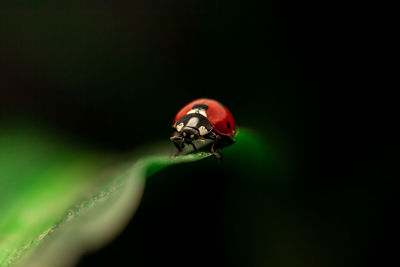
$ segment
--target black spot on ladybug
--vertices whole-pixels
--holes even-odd
[[[202,109],[207,110],[208,108],[208,106],[204,104],[198,104],[194,105],[192,109]]]
[[[227,121],[227,126],[230,130],[231,126],[231,125],[229,121]]]

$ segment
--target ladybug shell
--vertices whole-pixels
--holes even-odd
[[[181,109],[177,114],[174,120],[173,127],[175,127],[176,122],[184,116],[191,110],[193,109],[194,105],[202,104],[208,107],[206,111],[207,118],[211,124],[215,132],[221,135],[230,136],[234,136],[236,133],[236,125],[232,115],[230,111],[224,106],[220,103],[215,100],[205,98],[201,98],[193,101],[188,104]]]

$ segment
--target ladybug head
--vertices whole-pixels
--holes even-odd
[[[186,126],[184,127],[176,127],[176,129],[180,128],[179,131],[177,131],[175,135],[170,138],[170,140],[177,144],[179,144],[179,146],[183,145],[185,143],[190,144],[194,141],[198,139],[199,139],[199,131],[195,128]]]
[[[176,122],[175,127],[177,134],[173,139],[180,140],[183,142],[190,143],[194,140],[198,139],[205,136],[207,134],[212,130],[212,126],[206,117],[205,117],[200,114],[196,113],[194,114],[190,114],[186,115]]]
[[[181,135],[183,138],[185,142],[189,142],[189,143],[199,138],[199,131],[195,128],[186,126],[185,128],[184,126],[181,132]]]

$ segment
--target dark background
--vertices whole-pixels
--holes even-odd
[[[397,238],[396,204],[397,192],[394,182],[398,140],[396,131],[395,100],[389,93],[388,79],[394,72],[384,60],[391,61],[393,55],[389,51],[392,35],[386,33],[391,18],[378,6],[346,1],[264,1],[260,4],[249,1],[89,1],[83,2],[74,0],[67,3],[50,1],[21,1],[2,4],[0,11],[0,123],[21,119],[48,124],[86,144],[111,151],[127,152],[144,143],[168,138],[171,132],[170,125],[175,114],[184,104],[198,97],[216,98],[230,108],[239,126],[255,129],[273,149],[275,161],[255,170],[245,164],[240,168],[230,167],[228,160],[219,165],[212,159],[166,169],[149,179],[141,206],[123,233],[104,249],[84,256],[79,266],[103,265],[136,266],[377,266],[398,261],[393,243]]]

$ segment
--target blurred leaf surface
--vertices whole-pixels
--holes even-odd
[[[194,161],[207,157],[210,153],[202,153],[185,155],[175,158],[170,156],[173,150],[171,144],[157,144],[128,157],[116,157],[77,146],[61,137],[50,134],[46,131],[29,128],[2,127],[0,131],[0,266],[8,266],[18,262],[23,266],[70,266],[86,251],[100,246],[120,232],[133,214],[140,201],[144,186],[144,178],[171,164]]]

